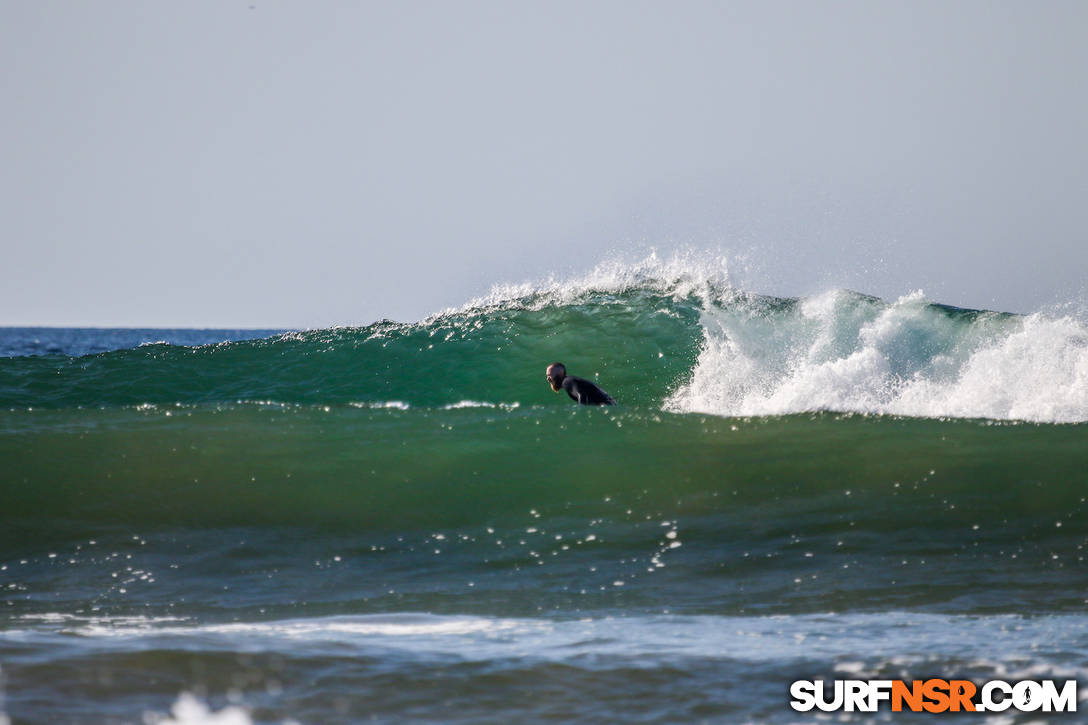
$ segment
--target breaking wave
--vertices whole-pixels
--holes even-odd
[[[934,302],[918,291],[891,302],[843,289],[805,298],[779,298],[745,292],[731,285],[727,260],[687,255],[664,259],[652,256],[635,263],[607,262],[580,278],[498,286],[485,296],[415,323],[378,322],[367,326],[288,333],[260,339],[196,346],[157,344],[78,357],[55,355],[0,358],[0,405],[7,407],[101,407],[149,404],[227,404],[256,400],[295,404],[419,407],[555,404],[543,381],[543,368],[554,360],[563,360],[574,374],[597,378],[622,404],[685,413],[744,416],[826,411],[929,417],[971,417],[1042,422],[1088,421],[1088,326],[1076,316],[1040,312],[1026,315],[964,309]]]

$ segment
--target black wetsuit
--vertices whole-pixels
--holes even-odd
[[[571,398],[582,405],[612,405],[616,404],[615,400],[607,393],[594,383],[582,378],[568,375],[563,378],[561,385]]]

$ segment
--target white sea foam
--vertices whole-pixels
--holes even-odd
[[[532,309],[547,305],[577,303],[589,294],[616,294],[635,289],[648,289],[679,297],[695,296],[708,299],[713,298],[732,288],[731,271],[737,264],[736,259],[720,253],[686,250],[664,257],[653,251],[644,257],[634,260],[616,257],[601,262],[586,274],[565,278],[553,275],[540,280],[494,285],[486,295],[471,300],[460,307],[445,310],[438,315],[480,312],[515,303],[520,306],[525,305]]]
[[[217,712],[212,711],[208,706],[191,694],[187,693],[182,693],[171,709],[170,715],[161,715],[153,713],[146,714],[144,718],[145,725],[252,725],[252,720],[247,710],[237,706],[229,706]]]
[[[181,694],[173,705],[169,714],[150,712],[144,714],[143,721],[145,725],[252,725],[253,721],[248,710],[242,706],[230,705],[218,711],[213,710],[193,694],[185,692]],[[283,720],[281,725],[299,725],[298,721],[291,719]]]
[[[471,408],[495,408],[509,411],[520,407],[520,403],[516,402],[508,403],[496,403],[481,401],[463,400],[461,401],[443,406],[443,409],[448,410]]]
[[[670,397],[665,408],[679,412],[699,412],[730,416],[773,415],[822,410],[928,417],[971,417],[1048,422],[1076,422],[1088,420],[1088,326],[1071,316],[982,314],[972,317],[947,312],[930,304],[920,291],[889,304],[840,290],[802,301],[788,310],[769,313],[749,306],[709,305],[701,316],[706,340],[690,381]]]
[[[525,620],[461,616],[442,617],[410,614],[282,620],[266,622],[236,622],[198,626],[177,626],[176,621],[166,617],[156,621],[130,621],[126,618],[111,620],[95,618],[65,627],[63,631],[80,636],[124,640],[149,636],[219,636],[231,639],[338,641],[354,637],[372,641],[376,638],[387,638],[391,640],[461,637],[483,635],[487,636],[516,630],[539,629],[542,625]]]
[[[352,407],[370,409],[386,409],[407,410],[410,408],[409,404],[402,401],[378,401],[374,402],[352,402],[348,404]]]

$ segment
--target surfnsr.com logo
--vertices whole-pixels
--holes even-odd
[[[1075,680],[1067,680],[1059,686],[1054,680],[1006,682],[1001,680],[991,680],[979,686],[968,680],[927,679],[907,681],[901,680],[834,680],[829,687],[821,680],[797,680],[790,685],[791,706],[795,711],[808,712],[815,708],[822,711],[875,712],[886,703],[894,713],[903,711],[936,713],[953,712],[1001,712],[1011,708],[1024,712],[1075,712],[1077,703],[1077,684]]]

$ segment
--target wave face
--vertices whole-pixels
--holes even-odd
[[[417,407],[452,405],[466,400],[488,402],[555,403],[543,376],[546,365],[560,358],[573,373],[589,378],[599,373],[609,388],[622,391],[626,404],[656,407],[691,369],[701,342],[698,302],[650,286],[607,290],[586,290],[567,296],[544,293],[448,312],[416,324],[381,322],[364,327],[289,333],[264,339],[193,347],[157,344],[81,357],[45,356],[0,359],[0,406],[52,408],[184,403],[188,404],[270,400],[283,403],[379,405],[392,402]]]
[[[971,417],[1042,422],[1088,421],[1088,326],[1074,317],[1038,313],[1025,316],[964,309],[933,303],[917,292],[891,303],[843,289],[804,299],[766,297],[738,291],[730,285],[724,264],[677,259],[665,262],[652,257],[636,265],[603,265],[579,280],[498,288],[488,297],[417,323],[380,322],[364,327],[289,333],[264,339],[199,346],[156,344],[80,357],[52,355],[0,359],[0,406],[17,408],[274,401],[281,403],[440,406],[466,402],[554,404],[542,379],[545,365],[561,359],[575,375],[595,377],[625,405],[728,416],[781,415],[819,410],[926,417]]]

